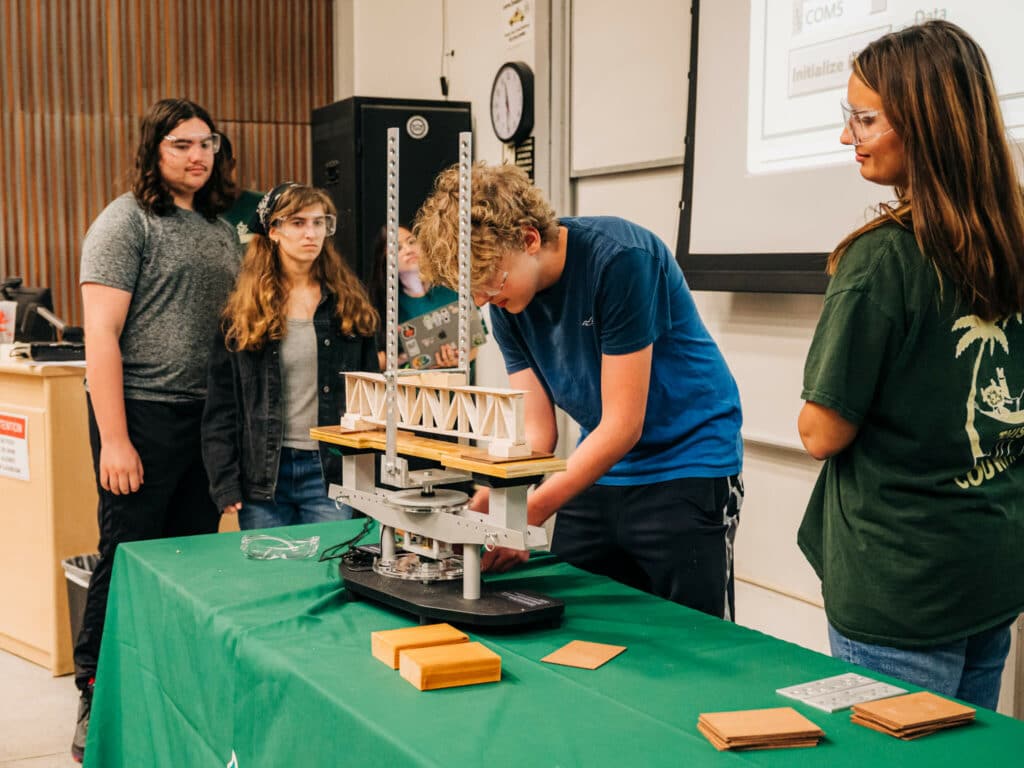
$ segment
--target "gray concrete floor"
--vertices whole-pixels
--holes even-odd
[[[53,677],[49,670],[7,652],[0,651],[0,768],[66,768],[77,765],[70,757],[70,745],[74,729],[78,703],[78,693],[72,676]]]

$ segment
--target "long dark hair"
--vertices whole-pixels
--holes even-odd
[[[268,339],[279,340],[286,334],[285,310],[288,293],[278,253],[279,246],[266,235],[255,234],[248,244],[237,281],[222,313],[226,344],[229,350],[252,350],[261,348]],[[335,313],[343,332],[369,336],[375,332],[378,318],[362,284],[335,248],[331,238],[327,238],[313,268],[313,277],[335,296]],[[278,197],[267,219],[286,218],[312,205],[321,204],[327,214],[336,215],[335,207],[329,195],[321,189],[295,184]]]
[[[932,21],[883,36],[864,49],[854,60],[854,73],[869,88],[877,92],[892,128],[904,143],[909,189],[896,188],[897,203],[880,207],[880,216],[846,237],[829,258],[829,273],[833,273],[846,248],[861,234],[891,221],[912,229],[920,249],[977,315],[989,321],[1024,310],[1024,202],[987,57],[975,41],[962,28],[945,21]]]
[[[382,320],[386,317],[386,285],[387,257],[386,253],[387,243],[387,232],[385,227],[381,227],[376,234],[373,245],[373,260],[369,278],[368,290],[372,302]]]
[[[199,105],[184,99],[164,99],[154,104],[143,118],[141,125],[141,136],[136,155],[132,191],[138,203],[143,209],[161,216],[172,214],[175,209],[174,198],[159,173],[159,151],[161,142],[182,121],[197,118],[206,123],[212,132],[216,132],[216,127],[208,112]],[[197,191],[193,199],[193,209],[209,220],[215,220],[217,215],[228,209],[236,197],[233,183],[229,179],[222,157],[215,156],[210,177],[201,189]]]
[[[373,261],[368,284],[368,291],[372,302],[381,320],[377,335],[379,347],[383,348],[386,342],[387,283],[387,227],[381,227],[378,231],[374,240],[373,249]],[[412,225],[402,221],[398,226],[412,233]],[[425,283],[424,287],[429,290],[431,286]],[[403,290],[399,286],[399,294]]]

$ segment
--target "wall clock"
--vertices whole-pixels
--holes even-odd
[[[505,62],[498,70],[494,79],[491,90],[490,111],[492,126],[496,135],[503,143],[519,143],[532,132],[534,121],[534,74],[528,65],[521,61]]]

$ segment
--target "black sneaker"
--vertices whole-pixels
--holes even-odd
[[[89,724],[94,684],[94,679],[90,679],[87,688],[82,690],[79,703],[76,727],[71,748],[71,755],[74,761],[79,763],[83,763],[87,735]]]

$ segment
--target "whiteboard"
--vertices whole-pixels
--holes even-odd
[[[895,28],[937,16],[963,26],[985,50],[991,63],[1007,121],[1012,129],[1024,122],[1024,71],[1019,66],[1018,30],[1024,22],[1024,5],[996,0],[952,0],[924,13],[910,0],[705,0],[700,7],[693,188],[689,253],[702,254],[828,253],[847,234],[875,216],[877,204],[892,199],[894,190],[861,179],[851,148],[840,145],[841,121],[839,102],[845,94],[849,70],[836,72],[818,83],[786,86],[786,73],[796,76],[832,57],[845,63],[851,50]],[[830,27],[819,32],[808,26],[811,20]]]
[[[571,7],[571,176],[576,177],[636,168],[682,164],[686,111],[690,29],[690,4],[681,0],[576,0]]]

